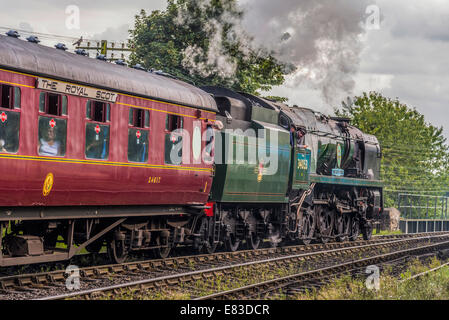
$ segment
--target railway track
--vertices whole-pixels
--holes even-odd
[[[291,286],[287,288],[283,288],[280,293],[270,292],[263,298],[276,300],[278,298],[291,299],[298,300],[298,295],[308,292],[316,291],[342,277],[349,274],[352,277],[356,277],[366,279],[366,267],[361,267],[349,270],[343,270],[343,271],[330,274],[324,274],[320,276],[311,278],[296,285]],[[394,275],[398,275],[405,271],[412,259],[410,256],[404,256],[394,260],[381,263],[376,265],[379,269],[381,274],[387,268],[389,268],[389,272],[394,269]],[[420,256],[416,257],[416,258],[424,260],[424,258]],[[198,300],[204,300],[203,298]]]
[[[402,250],[390,253],[377,255],[376,256],[338,264],[331,266],[298,273],[291,275],[238,288],[195,298],[194,300],[221,300],[244,299],[275,299],[275,297],[285,295],[292,296],[296,293],[304,292],[307,289],[317,289],[337,278],[346,274],[361,274],[367,266],[374,265],[381,267],[396,260],[398,266],[404,266],[409,259],[410,255],[419,255],[420,252],[427,252],[427,250],[431,250],[442,247],[449,247],[449,240],[441,243],[431,244],[416,248]]]
[[[126,265],[104,266],[103,273],[97,269],[92,274],[92,278],[86,277],[88,273],[83,270],[81,281],[91,283],[97,280],[105,280],[108,274],[113,275],[109,280],[110,285],[94,285],[81,291],[70,293],[62,288],[29,296],[28,298],[57,299],[86,299],[122,297],[124,293],[129,298],[144,296],[148,298],[163,297],[170,297],[190,299],[234,299],[267,297],[271,294],[292,288],[308,281],[316,281],[333,275],[358,269],[371,264],[380,264],[410,256],[432,252],[449,247],[449,233],[416,234],[415,235],[380,237],[368,242],[336,243],[325,245],[304,246],[261,250],[177,258],[161,261],[139,262]],[[136,279],[130,279],[130,272],[140,276]],[[253,261],[241,262],[247,258],[252,255]],[[191,265],[190,259],[195,259],[196,263]]]
[[[127,277],[140,278],[158,277],[162,274],[172,274],[196,268],[202,269],[217,265],[226,265],[230,263],[238,263],[270,257],[277,257],[299,253],[308,253],[357,245],[367,243],[366,241],[356,241],[356,242],[317,244],[305,246],[292,246],[288,247],[218,253],[207,255],[184,256],[161,260],[152,260],[131,262],[111,265],[97,265],[79,269],[82,289],[87,289],[96,286],[96,283],[104,282],[108,276],[112,276],[115,282],[121,280],[128,281]],[[27,274],[18,274],[0,277],[0,299],[33,299],[38,292],[44,295],[50,295],[56,292],[62,292],[65,288],[64,284],[67,276],[65,268],[60,270]],[[394,239],[417,237],[421,234],[414,235],[400,235],[376,236],[369,243],[380,243]]]

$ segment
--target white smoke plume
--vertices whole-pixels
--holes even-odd
[[[237,69],[237,65],[233,58],[227,54],[224,46],[222,37],[224,25],[231,23],[239,25],[240,21],[231,15],[224,13],[220,17],[208,19],[205,24],[204,31],[208,36],[209,44],[207,52],[197,46],[189,46],[183,51],[184,57],[182,64],[184,68],[192,70],[205,78],[213,74],[217,74],[223,78],[232,78],[235,74]],[[179,9],[175,23],[179,25],[189,24],[191,17],[186,7]],[[211,0],[194,0],[196,6],[203,11],[210,5]],[[233,3],[229,2],[230,9],[234,10],[238,7]]]
[[[196,71],[200,76],[207,77],[213,74],[217,74],[223,78],[230,78],[236,73],[237,65],[230,56],[226,55],[223,49],[222,32],[222,26],[220,22],[212,18],[206,25],[206,31],[209,36],[210,42],[207,53],[201,48],[197,46],[189,46],[183,51],[184,57],[182,63],[184,68]],[[201,57],[207,57],[204,61]]]
[[[339,93],[351,94],[355,84],[353,77],[359,67],[359,58],[362,48],[361,38],[365,32],[364,22],[366,8],[373,2],[366,0],[284,0],[280,1],[266,0],[243,0],[241,3],[245,10],[244,27],[254,38],[255,44],[266,48],[280,61],[296,66],[296,71],[287,78],[286,86],[294,88],[300,84],[305,83],[321,91],[324,99],[328,104],[336,103]]]
[[[320,90],[325,101],[329,104],[336,103],[342,94],[351,94],[355,84],[353,77],[358,70],[359,58],[362,48],[362,37],[365,32],[364,23],[366,8],[373,2],[368,0],[284,0],[280,1],[266,0],[240,0],[237,7],[233,1],[225,1],[231,8],[244,11],[243,20],[227,15],[207,21],[205,30],[211,42],[207,53],[197,46],[189,46],[184,52],[183,66],[193,70],[205,77],[215,73],[230,79],[235,74],[237,66],[233,58],[227,54],[223,46],[222,33],[224,24],[230,22],[234,25],[230,33],[235,40],[246,45],[245,51],[255,50],[261,54],[269,53],[283,63],[292,66],[292,73],[287,79],[286,86],[293,89],[304,83],[315,89]],[[190,18],[187,10],[180,10],[175,22],[179,24],[188,23]],[[211,0],[193,0],[199,8],[210,6]]]

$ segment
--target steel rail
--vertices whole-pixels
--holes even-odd
[[[381,243],[372,243],[350,247],[313,252],[273,258],[249,262],[235,264],[207,269],[188,272],[136,281],[99,288],[91,289],[65,294],[42,298],[37,300],[56,300],[72,298],[89,298],[98,294],[111,293],[117,293],[124,289],[135,289],[140,291],[154,288],[158,288],[166,286],[172,286],[180,283],[184,283],[217,275],[228,274],[239,268],[248,267],[266,264],[271,264],[279,262],[288,263],[309,259],[313,257],[321,257],[336,256],[340,253],[352,253],[355,251],[360,252],[360,250],[371,248],[375,249],[380,247],[387,248],[405,243],[419,243],[423,241],[440,240],[449,238],[449,233],[444,233],[439,235],[427,235],[427,236],[407,238],[399,240],[394,239],[390,241],[386,241]]]
[[[164,259],[159,259],[130,262],[119,264],[102,265],[79,268],[81,279],[96,276],[138,270],[148,270],[158,268],[167,268],[171,269],[175,266],[184,266],[199,263],[225,262],[240,259],[256,258],[275,254],[279,255],[290,254],[297,252],[317,252],[332,249],[343,248],[353,246],[358,244],[381,243],[394,239],[411,238],[416,238],[427,234],[421,233],[419,234],[405,235],[401,234],[381,236],[375,236],[371,241],[365,241],[361,240],[353,242],[318,244],[292,246],[277,248],[268,248],[253,250],[245,250],[233,252],[223,252],[208,254],[176,257]],[[55,270],[57,271],[44,272],[32,274],[22,274],[0,277],[0,289],[5,291],[10,288],[25,287],[35,285],[46,285],[65,280],[65,270]],[[447,234],[444,232],[434,233],[434,235]]]
[[[329,284],[339,277],[350,274],[353,275],[366,275],[365,268],[356,267],[356,268],[340,271],[335,273],[320,275],[316,277],[311,276],[311,279],[301,282],[299,287],[293,285],[288,287],[285,294],[289,296],[293,296],[299,292],[304,292],[312,286],[315,290],[321,288],[325,285]],[[404,267],[409,260],[410,256],[406,255],[396,259],[383,262],[376,264],[381,269],[386,265],[394,265],[397,267]],[[258,296],[263,296],[263,294],[270,294],[269,290],[268,292],[258,292],[245,298],[254,298]],[[273,294],[268,296],[272,297],[277,295]],[[194,300],[202,300],[200,297]]]
[[[419,252],[433,248],[444,246],[449,246],[449,241],[445,241],[439,243],[426,245],[421,247],[411,248],[361,259],[336,265],[298,273],[280,278],[266,281],[230,290],[196,298],[195,300],[229,299],[234,298],[243,298],[247,296],[252,296],[253,298],[256,292],[259,296],[261,291],[265,294],[278,290],[284,289],[291,286],[298,285],[299,283],[309,281],[325,275],[331,275],[337,273],[342,274],[351,269],[358,268],[358,269],[377,263],[383,263],[388,262],[389,257],[395,259],[414,252]]]

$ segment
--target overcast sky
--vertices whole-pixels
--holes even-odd
[[[373,0],[372,4],[377,4],[381,11],[382,19],[379,30],[370,30],[364,36],[362,41],[363,49],[360,56],[360,65],[354,79],[356,83],[353,94],[358,95],[365,91],[377,90],[389,97],[399,99],[423,113],[428,121],[437,126],[444,126],[445,134],[449,139],[449,0]],[[127,30],[133,26],[134,15],[143,9],[148,11],[165,8],[166,0],[130,0],[126,1],[84,0],[42,0],[38,1],[20,0],[0,0],[0,27],[10,27],[51,34],[95,39],[124,40],[127,36]],[[273,94],[286,96],[290,99],[289,103],[307,106],[326,113],[331,113],[334,106],[326,105],[319,90],[313,90],[305,84],[293,88],[286,86],[274,89]],[[66,28],[66,8],[70,5],[77,5],[80,10],[80,29],[70,30]],[[58,40],[47,40],[46,44],[55,44]]]

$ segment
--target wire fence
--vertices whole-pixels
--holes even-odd
[[[449,197],[443,196],[428,195],[405,193],[398,193],[397,198],[397,207],[401,214],[401,218],[405,219],[409,219],[446,220],[449,218],[447,210],[448,210],[448,201]]]

